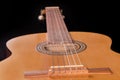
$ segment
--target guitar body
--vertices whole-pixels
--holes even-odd
[[[87,32],[70,32],[70,34],[73,40],[84,42],[86,44],[87,48],[83,51],[79,53],[78,52],[78,57],[80,58],[82,63],[88,68],[95,68],[108,67],[111,69],[112,73],[113,74],[94,74],[86,75],[85,73],[84,77],[76,76],[78,77],[70,77],[72,78],[66,77],[67,78],[62,77],[54,78],[54,79],[47,76],[29,77],[25,77],[25,75],[24,73],[28,71],[37,71],[35,70],[44,71],[48,71],[48,70],[53,64],[53,56],[47,54],[41,53],[38,51],[37,51],[36,47],[38,44],[46,41],[46,33],[39,33],[21,36],[16,38],[14,38],[8,41],[7,44],[8,49],[12,52],[11,56],[4,60],[0,62],[0,80],[120,80],[120,54],[117,53],[111,50],[111,43],[112,43],[111,39],[107,36],[102,34]],[[63,60],[62,56],[54,56],[54,66],[55,65],[63,64]],[[77,58],[74,59],[77,61]],[[75,56],[75,54],[72,55]],[[72,59],[71,57],[70,60]],[[69,56],[71,56],[70,54]],[[59,61],[59,64],[58,63]]]

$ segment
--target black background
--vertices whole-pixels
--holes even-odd
[[[43,33],[41,32],[46,32],[46,27],[45,22],[40,22],[37,17],[40,13],[40,10],[44,8],[46,6],[61,6],[59,7],[63,10],[63,14],[65,17],[65,22],[69,31],[80,31],[91,32],[95,32],[107,35],[107,36],[111,37],[113,42],[111,48],[115,51],[119,53],[120,53],[119,44],[120,46],[120,42],[119,33],[120,35],[119,26],[119,7],[118,2],[105,2],[85,1],[79,1],[68,0],[64,1],[60,0],[27,0],[15,0],[7,1],[5,0],[3,3],[1,11],[2,15],[1,14],[0,33],[0,60],[4,59],[6,56],[6,41],[14,37],[22,35],[32,33],[36,33],[38,32]]]

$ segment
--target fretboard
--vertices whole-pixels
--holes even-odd
[[[61,14],[59,7],[47,7],[45,8],[46,12],[46,16],[47,30],[47,41],[51,43],[62,43],[66,42],[71,43],[72,41],[71,37],[68,31],[66,26],[62,15]]]

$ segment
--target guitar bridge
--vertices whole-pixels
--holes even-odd
[[[66,78],[70,77],[68,78],[73,77],[81,77],[79,78],[84,77],[88,77],[89,75],[96,74],[112,74],[112,72],[110,68],[88,68],[82,65],[68,65],[64,66],[51,66],[48,71],[44,70],[46,71],[42,70],[44,71],[36,71],[38,70],[34,71],[29,71],[24,73],[26,74],[24,74],[26,78],[36,77],[39,78],[48,77],[52,78],[56,78],[60,77],[64,78],[68,77]]]
[[[54,78],[55,77],[67,77],[65,76],[69,77],[67,76],[72,77],[73,77],[85,75],[96,74],[112,74],[112,70],[111,72],[110,68],[86,68],[85,66],[81,65],[69,65],[65,66],[51,66],[48,72],[48,74],[49,76]]]

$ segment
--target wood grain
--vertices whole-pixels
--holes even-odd
[[[72,39],[75,40],[84,42],[87,46],[87,49],[84,51],[78,54],[79,57],[84,65],[89,68],[95,68],[108,67],[112,70],[113,74],[94,74],[87,76],[80,76],[73,78],[68,78],[70,77],[65,78],[53,79],[49,77],[41,77],[31,78],[29,79],[24,77],[24,73],[25,71],[40,70],[48,70],[49,68],[52,64],[52,56],[46,54],[40,53],[36,50],[36,45],[42,42],[46,41],[46,33],[39,33],[26,35],[14,38],[8,41],[6,45],[7,45],[8,49],[11,51],[12,55],[6,59],[0,62],[0,80],[120,80],[120,65],[119,67],[120,61],[120,54],[117,53],[111,50],[111,47],[112,41],[108,36],[101,34],[89,32],[70,32]],[[58,65],[58,58],[59,60],[59,64],[63,64],[63,58],[60,56],[54,58],[55,62],[53,63],[56,65]],[[77,58],[75,58],[75,59],[77,63]],[[75,56],[74,54],[73,56]]]

